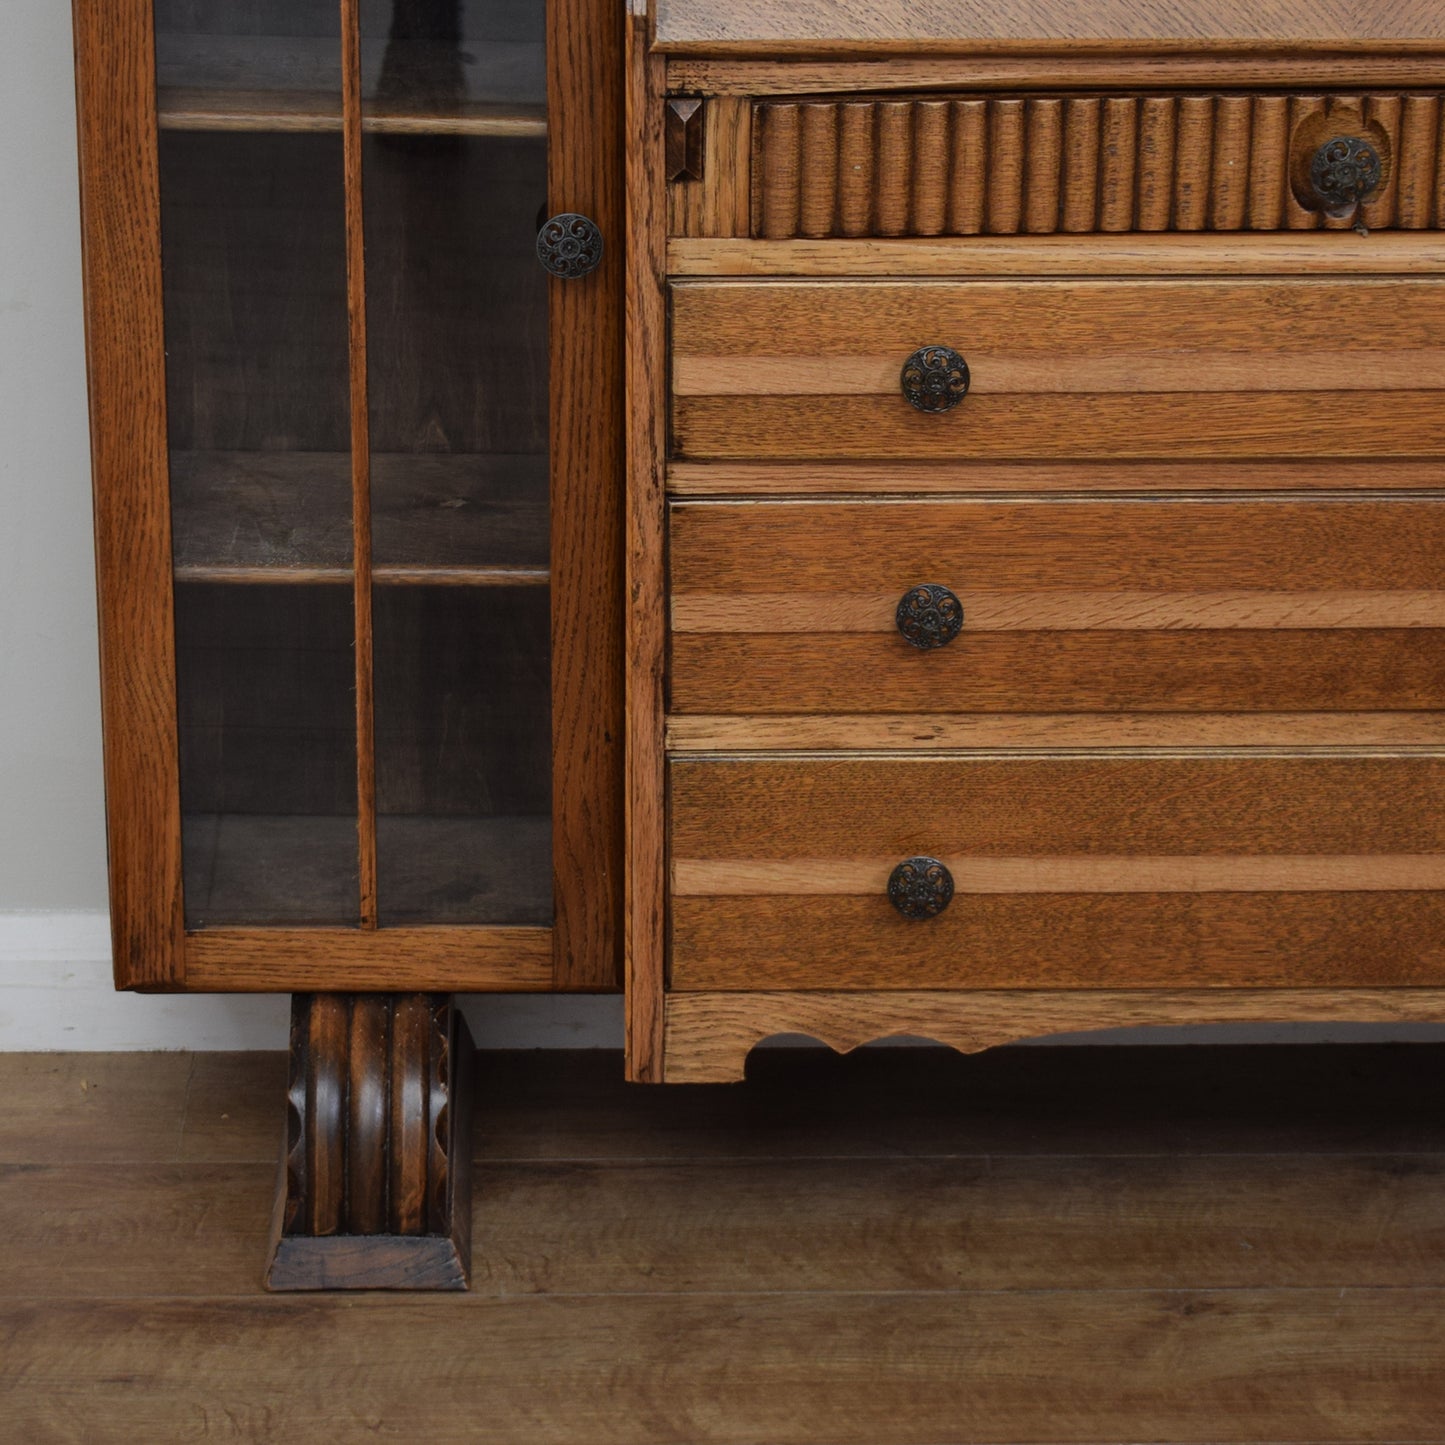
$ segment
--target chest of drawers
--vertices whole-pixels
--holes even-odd
[[[628,1034],[630,1076],[655,1082],[733,1079],[762,1037],[804,1031],[843,1049],[891,1033],[923,1034],[967,1049],[1052,1032],[1144,1023],[1445,1018],[1445,84],[1445,27],[1421,5],[1375,6],[1338,35],[1300,5],[1272,14],[1200,0],[1163,19],[1143,6],[998,7],[985,19],[942,5],[639,4],[629,18]]]

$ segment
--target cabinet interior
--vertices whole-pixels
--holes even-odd
[[[161,224],[187,927],[363,923],[357,849],[375,849],[377,923],[546,924],[551,920],[547,288],[532,247],[547,180],[541,4],[369,3],[361,5],[361,194],[365,370],[347,306],[360,278],[349,244],[337,5],[331,3],[206,5],[156,0]],[[353,434],[358,395],[364,396],[365,434]]]

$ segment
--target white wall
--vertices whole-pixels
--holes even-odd
[[[70,13],[63,0],[5,0],[5,43],[0,48],[0,385],[0,1049],[201,1048],[281,1048],[285,1042],[285,998],[117,996],[110,990],[86,411]],[[491,1047],[621,1046],[621,1008],[617,999],[518,998],[467,1003],[478,1042]],[[1445,1037],[1445,1030],[1198,1030],[1182,1034],[1192,1040],[1243,1037]],[[1174,1030],[1132,1037],[1180,1037]]]

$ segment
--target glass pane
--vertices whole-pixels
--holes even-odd
[[[335,4],[157,0],[157,47],[163,85],[160,169],[185,877],[187,924],[356,922],[358,911],[348,336],[342,152],[339,126],[315,110],[279,129],[273,96],[316,78],[332,88],[323,108],[339,115],[339,12]],[[194,82],[182,106],[176,101],[178,80]]]
[[[403,120],[439,119],[463,127],[490,119],[541,120],[546,97],[545,39],[545,0],[361,0],[362,82],[369,120],[378,128]]]
[[[535,259],[535,236],[546,183],[544,2],[460,3],[456,0],[363,0],[364,178],[372,496],[379,917],[382,923],[546,924],[551,919],[547,397],[548,357],[546,276]]]
[[[303,586],[244,587],[199,583],[178,588],[177,622],[186,925],[354,922],[358,907],[355,736],[351,592],[345,587]]]
[[[232,126],[262,117],[288,117],[292,123],[329,120],[331,128],[339,130],[341,85],[338,0],[155,0],[157,78],[161,126],[206,126],[208,117],[227,115]]]
[[[545,587],[401,586],[376,589],[374,606],[378,791],[379,912],[382,922],[546,924],[551,918],[548,596]]]
[[[508,568],[535,571],[547,567],[547,279],[535,256],[535,214],[545,194],[545,142],[538,138],[369,135],[364,144],[365,228],[375,565],[381,581],[390,567]]]

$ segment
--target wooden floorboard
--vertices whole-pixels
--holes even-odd
[[[574,1296],[548,1299],[280,1300],[13,1303],[0,1307],[0,1431],[9,1440],[152,1441],[183,1439],[549,1442],[878,1442],[1369,1441],[1439,1439],[1445,1369],[1445,1294],[1438,1290],[1265,1290],[817,1295]]]
[[[935,1050],[873,1050],[842,1060],[817,1049],[756,1054],[745,1086],[650,1089],[622,1085],[617,1055],[502,1054],[481,1059],[472,1292],[466,1296],[266,1296],[259,1287],[282,1115],[285,1063],[278,1055],[0,1055],[0,1442],[330,1441],[645,1442],[1000,1442],[1445,1442],[1445,1047],[1005,1049],[966,1060]]]

